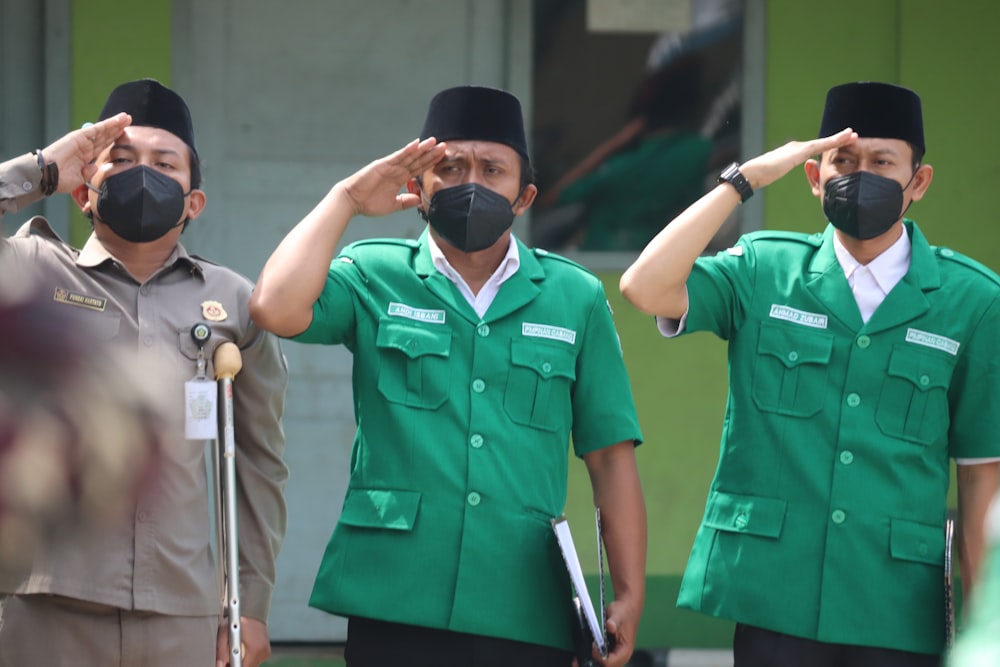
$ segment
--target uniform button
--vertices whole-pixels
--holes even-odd
[[[836,524],[843,524],[846,519],[846,514],[841,510],[834,510],[831,515],[832,521]]]
[[[490,327],[486,324],[482,324],[477,328],[477,332],[479,336],[484,337],[488,337],[490,334]]]
[[[474,392],[478,393],[482,393],[486,387],[486,383],[481,379],[475,379],[472,384],[472,388]]]
[[[843,451],[840,455],[840,460],[843,464],[848,465],[852,463],[854,459],[854,454],[850,451]]]
[[[484,442],[483,436],[479,434],[473,434],[470,439],[470,443],[472,447],[477,449],[482,447]]]
[[[145,511],[140,511],[138,514],[138,518],[140,522],[145,522],[148,518],[148,513]]]
[[[951,257],[955,254],[954,253],[951,249],[945,248],[944,248],[940,250],[940,254],[945,257]]]
[[[869,347],[871,342],[869,337],[865,335],[857,337],[857,344],[859,348],[865,349]]]
[[[481,501],[481,496],[476,492],[470,492],[467,497],[468,503],[472,506],[478,506]]]
[[[789,360],[793,362],[798,360],[799,356],[798,352],[796,351],[792,351],[787,355]]]
[[[736,527],[740,529],[744,529],[748,523],[748,517],[743,513],[741,513],[735,517],[733,522]]]
[[[26,181],[22,183],[22,187],[25,192],[30,192],[33,188],[32,182]]]
[[[153,336],[149,335],[148,335],[143,338],[143,342],[145,346],[150,347],[154,344],[154,340]]]
[[[847,396],[847,405],[850,407],[856,407],[860,404],[861,400],[859,395],[855,393],[852,393]]]
[[[550,373],[552,369],[552,365],[548,362],[544,362],[541,367],[544,373]]]
[[[148,285],[143,285],[140,289],[140,293],[143,295],[148,295],[150,291],[150,289]]]
[[[919,382],[921,386],[925,386],[929,385],[930,381],[930,379],[928,375],[925,374],[920,376],[919,381]]]

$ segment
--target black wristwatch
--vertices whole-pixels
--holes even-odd
[[[41,179],[40,183],[42,194],[46,196],[51,195],[57,189],[59,176],[57,164],[54,162],[47,162],[44,157],[40,148],[33,152],[36,154],[38,167],[41,173]]]
[[[746,202],[753,194],[753,190],[748,181],[739,169],[739,163],[733,162],[724,169],[720,174],[718,178],[719,183],[725,182],[731,184],[736,190],[741,198],[741,202]]]

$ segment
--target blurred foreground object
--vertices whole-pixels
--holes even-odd
[[[948,661],[949,667],[995,667],[1000,664],[1000,491],[998,491],[988,516],[986,529],[990,545],[987,557],[982,568],[975,596],[971,602],[969,620],[960,634]]]
[[[26,566],[47,537],[60,530],[109,522],[131,510],[137,492],[154,484],[156,463],[161,451],[164,425],[163,398],[139,376],[153,377],[148,360],[127,362],[52,305],[52,297],[24,287],[25,277],[0,271],[0,402],[0,566]]]

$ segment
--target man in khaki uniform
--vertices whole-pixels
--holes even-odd
[[[679,594],[678,605],[737,622],[734,644],[736,667],[937,667],[945,644],[944,563],[950,460],[957,462],[960,555],[963,581],[969,594],[983,558],[983,518],[1000,476],[1000,280],[994,272],[950,249],[930,245],[916,223],[902,216],[928,192],[934,170],[923,162],[925,147],[920,97],[911,90],[886,83],[856,81],[829,89],[818,140],[793,142],[723,172],[717,187],[663,229],[621,278],[626,298],[657,319],[663,335],[708,330],[728,342],[730,382],[720,461]],[[754,232],[717,256],[697,257],[737,204],[804,162],[808,183],[830,223],[823,233]]]
[[[237,460],[241,606],[247,666],[256,667],[270,654],[266,623],[275,574],[275,561],[285,530],[283,435],[280,422],[287,371],[277,340],[251,323],[247,309],[252,283],[232,271],[188,253],[178,241],[182,231],[204,208],[192,123],[186,104],[176,93],[149,79],[122,84],[110,94],[97,124],[70,133],[44,150],[0,164],[0,212],[16,211],[54,192],[69,193],[92,221],[93,233],[81,251],[62,242],[44,219],[37,216],[0,244],[0,264],[25,276],[34,275],[44,296],[141,366],[148,354],[159,361],[157,375],[146,379],[170,391],[177,408],[172,437],[164,444],[156,489],[125,500],[124,519],[99,528],[62,532],[35,558],[28,573],[0,570],[0,664],[4,667],[90,665],[178,666],[226,663],[228,637],[221,610],[211,526],[212,505],[203,440],[186,440],[182,407],[185,381],[195,377],[200,352],[189,332],[198,321],[208,323],[212,333],[203,350],[208,378],[213,378],[212,355],[219,343],[231,340],[242,350],[243,367],[234,384]]]

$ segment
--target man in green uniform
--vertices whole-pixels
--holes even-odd
[[[623,665],[631,654],[644,597],[645,514],[633,449],[641,438],[619,344],[601,283],[592,273],[562,258],[523,246],[509,231],[515,216],[527,210],[535,197],[520,105],[512,94],[491,88],[465,86],[445,90],[432,99],[421,138],[342,181],[284,239],[266,264],[251,302],[251,314],[264,328],[302,342],[345,345],[354,355],[353,386],[357,426],[348,492],[312,594],[311,605],[349,617],[346,657],[349,665],[569,665],[571,638],[568,579],[549,525],[565,508],[569,440],[587,465],[602,518],[615,597],[608,610],[607,630],[618,642],[606,665]],[[418,240],[385,239],[357,242],[333,257],[344,229],[355,214],[380,215],[416,206],[430,226]]]
[[[189,107],[179,95],[151,78],[122,84],[111,92],[96,124],[69,133],[42,150],[0,164],[0,214],[18,211],[52,193],[68,193],[93,223],[93,232],[80,251],[63,242],[41,216],[30,219],[12,238],[0,238],[0,267],[23,285],[34,275],[41,294],[81,336],[86,331],[121,354],[146,380],[170,395],[171,412],[158,470],[159,484],[133,498],[119,498],[122,515],[102,526],[60,531],[25,571],[0,567],[0,667],[141,665],[155,667],[226,664],[229,638],[222,610],[211,524],[213,498],[206,468],[204,440],[185,439],[184,386],[198,371],[199,350],[190,334],[193,326],[205,321],[213,332],[202,350],[208,378],[213,378],[212,353],[225,340],[240,347],[243,364],[234,392],[242,631],[246,667],[256,667],[270,655],[267,621],[278,554],[286,526],[284,443],[281,420],[288,371],[276,337],[256,327],[246,310],[252,283],[238,273],[188,253],[179,241],[182,230],[202,212],[205,202]],[[99,428],[126,428],[127,423],[107,419]],[[128,443],[132,452],[146,447],[141,441]]]
[[[921,161],[925,149],[920,98],[907,88],[865,81],[829,90],[818,140],[791,143],[723,172],[719,185],[674,220],[652,241],[621,279],[622,293],[641,310],[656,315],[664,336],[707,329],[729,342],[730,382],[720,461],[679,595],[679,605],[736,621],[735,665],[937,665],[944,646],[943,572],[949,457],[957,460],[962,582],[973,582],[982,556],[984,515],[1000,474],[1000,281],[993,272],[947,248],[930,246],[915,223],[902,217],[909,205],[925,196],[934,171]],[[716,257],[697,257],[736,204],[803,163],[812,190],[831,225],[814,235],[773,232],[752,233]]]

